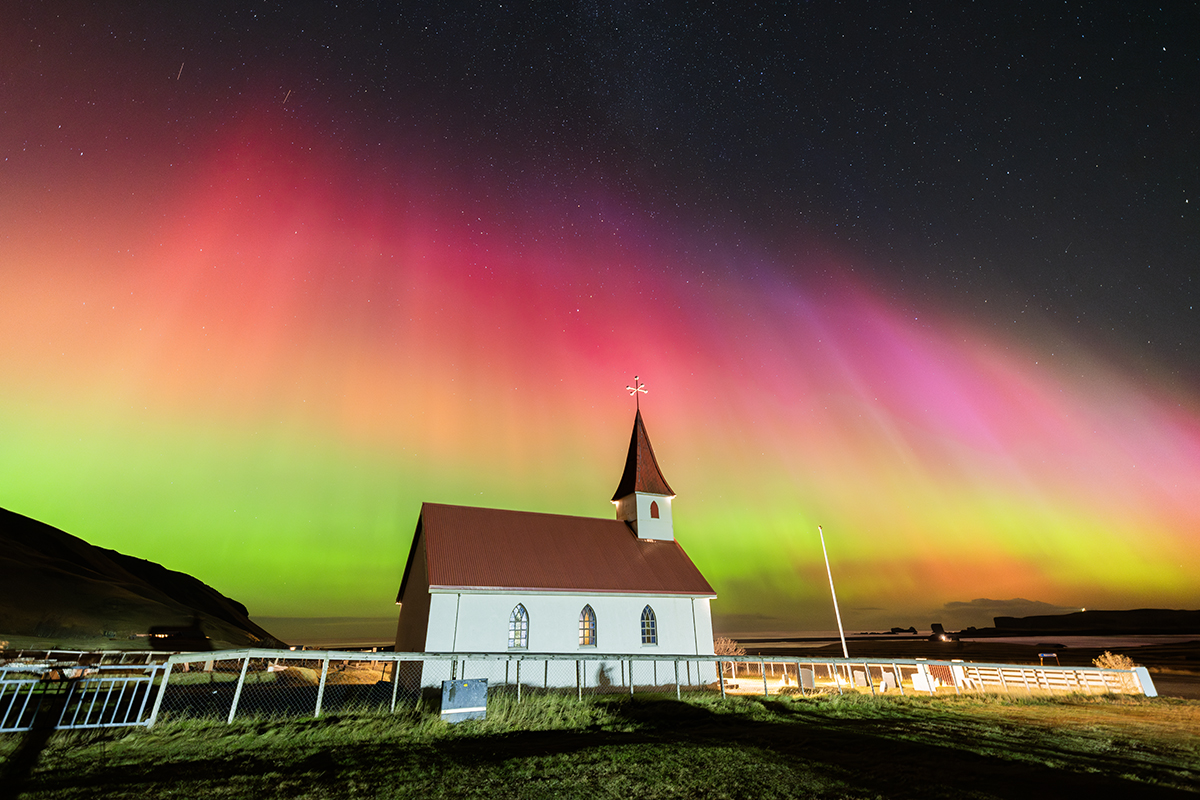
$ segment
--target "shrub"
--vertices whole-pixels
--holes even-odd
[[[1099,656],[1093,659],[1093,664],[1097,667],[1107,669],[1118,669],[1125,670],[1134,669],[1136,666],[1132,659],[1124,655],[1114,654],[1106,650]]]
[[[714,640],[714,652],[718,655],[746,655],[746,650],[737,641],[727,637],[719,637]]]

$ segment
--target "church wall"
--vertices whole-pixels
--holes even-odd
[[[693,600],[693,611],[696,630],[699,632],[698,643],[700,654],[714,654],[710,599],[705,598]]]
[[[509,617],[517,603],[524,604],[529,616],[529,647],[523,652],[687,655],[712,653],[712,632],[707,600],[676,596],[636,596],[499,593],[453,593],[433,592],[425,650],[432,652],[508,652]],[[578,621],[584,604],[591,604],[597,619],[597,646],[581,646],[578,642]],[[658,645],[641,644],[641,612],[648,603],[654,610],[657,622]]]
[[[456,648],[457,631],[459,616],[459,595],[433,591],[430,595],[430,603],[428,615],[429,620],[424,650],[428,652],[454,652],[462,648]]]
[[[397,652],[419,652],[423,650],[426,641],[427,625],[429,618],[430,595],[423,534],[421,534],[415,546],[413,562],[401,602],[397,631],[395,648]]]
[[[426,652],[535,654],[550,653],[578,655],[584,688],[624,681],[629,662],[589,660],[590,655],[654,655],[711,656],[713,651],[709,599],[672,596],[541,595],[435,591],[431,594]],[[554,687],[575,686],[574,662],[563,662],[546,671],[535,661],[527,665],[521,681],[534,686],[544,680]],[[675,680],[673,663],[635,663],[637,685],[670,686]],[[509,616],[518,602],[525,606],[529,620],[529,648],[508,649]],[[592,605],[597,621],[597,647],[578,645],[578,619],[584,604]],[[716,682],[715,663],[694,661],[681,667],[680,681]],[[648,603],[655,612],[659,645],[641,645],[641,612]],[[499,677],[490,667],[460,662],[463,675]],[[420,680],[432,686],[446,677],[445,666],[426,668]]]

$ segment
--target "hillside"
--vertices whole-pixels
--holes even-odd
[[[130,638],[145,634],[152,626],[187,625],[197,618],[216,647],[276,646],[277,639],[249,619],[247,608],[188,574],[167,569],[159,564],[94,546],[57,528],[0,508],[0,639],[33,638],[62,647],[89,647],[105,641],[109,647],[140,649],[148,646],[145,638]]]
[[[1042,635],[1046,632],[1064,635],[1131,633],[1164,635],[1200,633],[1200,610],[1136,609],[1132,610],[1087,610],[1061,615],[1045,615],[1021,617],[998,616],[994,618],[994,635],[1010,636],[1026,632]]]

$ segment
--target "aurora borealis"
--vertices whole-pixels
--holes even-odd
[[[729,85],[697,89],[664,50],[725,38],[631,21],[629,11],[563,11],[606,35],[583,53],[660,52],[662,72],[546,45],[574,39],[523,6],[507,22],[450,14],[458,38],[439,40],[416,22],[440,19],[432,9],[370,23],[321,5],[297,15],[269,7],[173,19],[147,5],[124,11],[26,12],[0,33],[7,110],[0,117],[0,504],[98,544],[191,573],[247,605],[254,617],[388,617],[421,501],[609,517],[634,411],[625,388],[636,372],[650,389],[641,406],[661,467],[674,489],[676,534],[720,596],[712,607],[719,631],[822,629],[833,627],[816,525],[823,524],[848,626],[988,624],[991,615],[963,605],[979,598],[1024,598],[1047,609],[1195,607],[1200,588],[1200,372],[1196,368],[1197,159],[1178,138],[1197,108],[1171,87],[1197,70],[1194,50],[1156,80],[1166,121],[1131,106],[1051,144],[1059,95],[1004,95],[1011,126],[985,124],[991,104],[961,106],[954,134],[897,156],[878,116],[867,146],[847,139],[867,95],[885,95],[883,76],[805,94],[770,71],[804,48],[779,33],[756,100],[732,100]],[[1009,83],[935,84],[891,45],[867,62],[857,46],[839,55],[841,70],[889,63],[913,83],[887,107],[910,109],[908,139],[926,135],[915,116],[977,92],[995,102]],[[1078,70],[1098,79],[1174,44],[1171,20],[1150,20],[1131,34],[1118,66],[1102,68],[1103,46]],[[772,123],[779,98],[813,103],[829,138]],[[1052,159],[1091,151],[1108,157],[1102,176],[1042,172]],[[665,97],[689,87],[712,102],[654,124]],[[1122,157],[1122,135],[1162,123],[1161,139]],[[1027,184],[1009,186],[982,166],[1000,161],[1010,173],[1034,161]],[[557,73],[590,74],[589,108]],[[1036,49],[1066,22],[1046,17],[1031,33]],[[726,51],[713,51],[731,73],[752,74]],[[1062,87],[1082,101],[1120,92]],[[1032,66],[1021,86],[1052,86]],[[912,166],[958,154],[959,167]],[[1002,41],[982,55],[1016,57]],[[1022,115],[1043,111],[1042,134]],[[960,20],[965,38],[985,21]]]

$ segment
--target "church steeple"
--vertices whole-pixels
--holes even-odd
[[[674,496],[658,465],[639,410],[636,414],[625,466],[621,479],[612,499],[614,502],[633,492],[651,493],[661,495]]]
[[[648,539],[670,540],[674,539],[671,515],[671,503],[674,493],[663,476],[658,464],[641,416],[639,407],[636,413],[624,470],[612,500],[616,507],[617,519],[629,522],[639,538]]]

